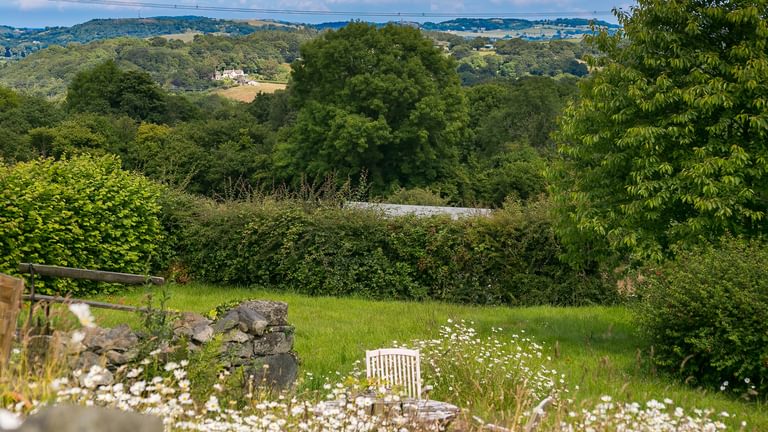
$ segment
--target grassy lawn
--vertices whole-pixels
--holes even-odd
[[[402,341],[435,336],[440,325],[448,319],[473,321],[481,334],[489,333],[492,327],[501,327],[507,334],[524,331],[546,345],[545,350],[552,358],[552,367],[565,374],[574,400],[586,406],[593,406],[601,395],[612,395],[614,400],[643,402],[648,400],[669,398],[687,411],[694,408],[714,408],[717,412],[726,411],[735,416],[732,426],[743,420],[748,423],[747,430],[768,430],[768,411],[765,404],[748,403],[713,392],[688,388],[657,374],[649,365],[648,353],[634,332],[631,310],[625,307],[593,307],[571,308],[537,307],[528,308],[476,307],[430,302],[379,302],[350,298],[309,297],[286,293],[244,288],[191,284],[169,286],[170,308],[182,311],[206,312],[221,303],[236,299],[255,298],[286,301],[289,305],[289,320],[296,328],[295,348],[302,362],[303,370],[319,376],[349,371],[356,360],[362,360],[366,349],[389,346],[393,340]],[[122,322],[138,325],[138,317],[130,313],[96,310],[99,325],[112,326]],[[101,296],[97,299],[118,303],[141,305],[146,292],[143,288],[117,295]]]

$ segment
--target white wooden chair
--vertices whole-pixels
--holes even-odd
[[[411,398],[420,400],[422,397],[422,388],[420,364],[420,355],[418,350],[414,350],[395,348],[390,349],[382,349],[366,351],[366,374],[369,379],[374,378],[389,386],[396,386],[403,389],[406,395]]]

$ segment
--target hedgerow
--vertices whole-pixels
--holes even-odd
[[[566,305],[610,302],[614,299],[612,292],[597,274],[584,275],[559,262],[560,247],[549,222],[547,202],[538,202],[526,206],[511,204],[491,216],[452,220],[448,217],[386,217],[376,211],[342,208],[337,205],[308,205],[302,202],[264,199],[253,202],[217,202],[198,200],[194,212],[187,206],[176,209],[181,216],[174,225],[182,230],[177,232],[179,257],[193,277],[206,282],[265,286],[313,295],[354,295],[372,299],[437,300],[462,303],[523,305],[542,304]]]
[[[42,159],[11,165],[0,165],[0,272],[15,273],[20,262],[24,262],[137,273],[146,272],[163,238],[162,228],[158,218],[161,208],[158,202],[160,187],[141,176],[121,170],[119,158],[112,156],[99,157],[84,155],[62,160]],[[38,282],[37,289],[43,293],[56,293],[87,294],[115,288],[107,285],[84,284],[63,280]]]

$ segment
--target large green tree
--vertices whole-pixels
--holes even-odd
[[[394,186],[421,186],[449,176],[458,161],[458,145],[466,136],[468,118],[466,101],[461,89],[453,60],[434,47],[418,30],[406,26],[389,25],[380,29],[364,23],[353,23],[340,30],[328,33],[302,46],[300,59],[293,63],[291,94],[299,113],[288,140],[276,149],[275,164],[293,179],[303,175],[316,178],[332,174],[355,177],[364,171],[368,172],[370,184],[379,191]]]
[[[595,38],[599,48],[608,55],[595,65],[601,69],[582,84],[582,99],[569,108],[563,116],[559,141],[562,161],[548,176],[559,207],[561,237],[571,246],[571,257],[584,256],[586,251],[627,254],[644,259],[662,259],[675,244],[688,244],[715,239],[726,231],[751,236],[766,231],[765,218],[768,200],[768,0],[640,0],[630,12],[617,15],[625,31],[613,38],[603,33]]]
[[[122,71],[111,59],[93,68],[79,72],[72,81],[67,90],[67,109],[76,112],[92,112],[101,113],[124,114],[138,120],[161,122],[167,117],[165,95],[161,88],[155,83],[147,73],[139,71]]]

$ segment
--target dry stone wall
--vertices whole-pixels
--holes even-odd
[[[298,358],[293,350],[294,340],[294,327],[287,323],[287,304],[283,302],[269,301],[247,301],[229,310],[215,321],[211,321],[197,314],[186,313],[174,325],[174,334],[178,337],[186,337],[190,342],[190,349],[194,350],[199,348],[218,334],[222,335],[222,361],[231,368],[245,367],[257,383],[285,389],[294,382],[298,373]]]
[[[220,354],[221,364],[230,369],[244,367],[257,384],[280,388],[290,387],[295,381],[298,373],[298,358],[293,350],[294,338],[294,327],[287,322],[288,305],[284,302],[268,301],[246,301],[231,309],[214,321],[196,313],[184,312],[173,324],[173,338],[169,343],[169,350],[186,340],[191,351],[199,350],[220,334],[222,343]],[[71,368],[86,369],[93,365],[104,364],[112,370],[137,359],[142,336],[124,324],[112,329],[94,328],[83,329],[78,335],[55,335],[53,339],[60,341],[61,349],[66,355]]]

